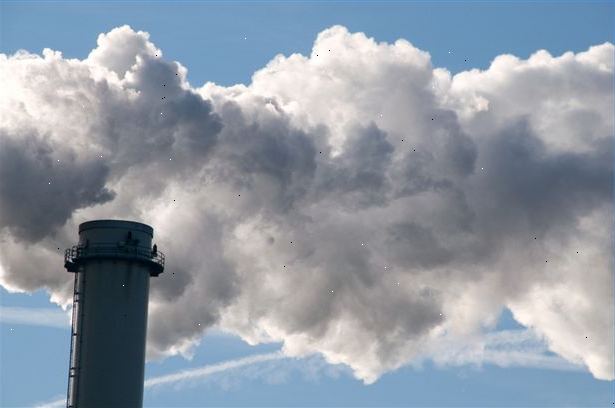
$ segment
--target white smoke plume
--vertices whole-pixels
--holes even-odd
[[[429,53],[402,39],[388,45],[336,25],[319,33],[310,55],[277,56],[253,75],[251,84],[225,87],[210,83],[195,88],[187,82],[187,68],[166,59],[145,33],[124,25],[98,37],[98,45],[85,60],[65,59],[59,51],[44,50],[42,56],[23,51],[0,57],[0,283],[11,292],[47,288],[53,301],[65,306],[71,302],[72,279],[62,268],[61,251],[75,242],[79,222],[101,218],[133,219],[153,225],[159,248],[167,254],[167,271],[152,281],[148,335],[148,359],[180,354],[189,357],[206,328],[217,325],[253,344],[280,340],[287,357],[321,353],[330,363],[345,363],[366,383],[375,382],[381,374],[420,359],[436,357],[445,344],[472,344],[477,333],[494,325],[503,307],[510,308],[516,320],[544,337],[550,349],[574,364],[584,364],[597,379],[614,380],[613,351],[612,207],[613,177],[613,44],[605,43],[581,52],[553,56],[541,49],[525,60],[507,54],[496,57],[487,70],[470,70],[453,75],[432,65]]]

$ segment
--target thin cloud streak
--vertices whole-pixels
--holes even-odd
[[[474,365],[481,366],[487,364],[503,367],[517,367],[569,371],[588,371],[583,364],[576,364],[556,355],[545,354],[548,350],[545,340],[530,329],[522,330],[505,330],[489,333],[473,342],[466,344],[459,344],[448,341],[441,342],[437,346],[438,353],[433,353],[439,356],[433,360],[440,366],[455,366]]]
[[[209,375],[263,362],[288,358],[279,352],[259,354],[233,360],[226,361],[193,369],[183,370],[176,373],[154,377],[147,379],[144,384],[144,388],[150,388],[155,386],[164,385],[203,378]],[[66,405],[66,398],[55,400],[38,405],[32,404],[38,408],[52,408],[61,407]]]
[[[5,324],[14,324],[34,326],[39,326],[66,329],[70,327],[70,315],[67,313],[57,309],[49,308],[38,308],[12,307],[4,306],[0,308],[0,323]]]
[[[209,365],[194,369],[183,370],[176,373],[151,378],[146,380],[144,386],[148,388],[165,384],[174,383],[202,378],[212,374],[263,362],[288,358],[280,352],[260,354],[223,362],[217,364]]]
[[[584,366],[572,363],[560,357],[536,353],[530,353],[514,351],[510,352],[494,351],[487,351],[483,357],[483,364],[487,363],[496,365],[500,367],[518,367],[544,369],[567,371],[573,371],[584,372],[588,370]]]
[[[49,402],[46,402],[38,404],[34,404],[32,405],[36,408],[52,408],[65,407],[66,405],[66,400],[67,399],[64,398],[60,399],[56,399]]]

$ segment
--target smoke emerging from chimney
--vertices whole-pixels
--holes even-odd
[[[481,330],[494,325],[503,306],[510,308],[517,320],[543,336],[551,350],[572,362],[585,364],[596,378],[613,380],[613,290],[611,264],[613,153],[613,45],[608,43],[555,57],[541,49],[525,60],[509,55],[496,56],[488,69],[465,71],[455,75],[431,65],[430,55],[403,39],[388,45],[336,25],[318,34],[311,55],[278,55],[254,75],[249,86],[189,85],[185,66],[165,59],[146,33],[122,26],[98,37],[98,45],[85,60],[65,59],[60,52],[44,49],[42,56],[21,51],[11,56],[0,54],[0,273],[0,283],[12,292],[47,288],[53,301],[65,306],[71,302],[72,279],[62,268],[62,250],[73,243],[77,224],[90,219],[112,218],[141,220],[155,227],[158,246],[167,256],[166,273],[151,284],[148,359],[191,352],[208,326],[217,325],[253,343],[280,341],[287,356],[322,353],[330,363],[347,363],[366,384],[409,362],[432,357],[440,344],[469,342]]]

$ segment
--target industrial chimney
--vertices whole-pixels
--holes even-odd
[[[65,251],[65,269],[75,274],[67,403],[68,408],[113,407],[141,407],[143,400],[144,370],[149,282],[150,276],[158,276],[164,270],[164,255],[152,245],[153,229],[149,226],[138,222],[115,220],[96,220],[79,224],[79,244]]]

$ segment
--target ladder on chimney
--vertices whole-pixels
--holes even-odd
[[[82,337],[78,329],[82,327],[83,309],[84,304],[85,274],[82,270],[75,273],[72,313],[71,336],[70,357],[67,396],[67,408],[75,408],[77,401],[77,394],[80,366],[80,356]]]

